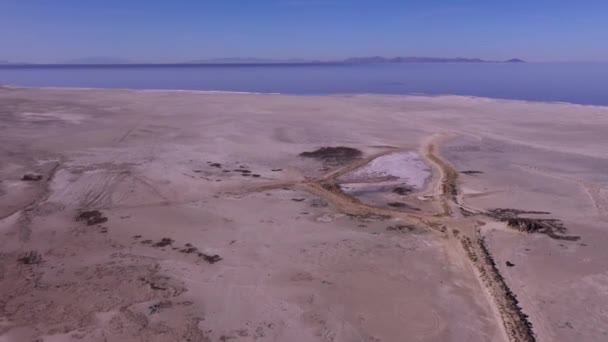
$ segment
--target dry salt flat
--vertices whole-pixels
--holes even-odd
[[[81,89],[36,89],[0,87],[0,341],[404,341],[604,341],[608,335],[607,299],[608,219],[608,108],[602,107],[498,100],[453,96],[432,97],[367,95],[313,96]],[[336,164],[305,157],[324,147],[341,147],[358,152]]]

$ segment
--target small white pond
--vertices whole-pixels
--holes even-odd
[[[415,192],[421,191],[431,176],[431,169],[423,160],[420,155],[414,152],[396,152],[379,157],[362,167],[338,178],[341,189],[345,192],[352,195],[369,204],[382,206],[392,202],[399,201],[405,195]]]

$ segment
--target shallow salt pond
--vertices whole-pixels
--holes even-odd
[[[395,152],[379,157],[362,167],[339,177],[338,179],[341,188],[344,192],[353,196],[368,204],[382,206],[397,202],[403,199],[405,195],[423,190],[427,182],[431,176],[431,169],[423,160],[418,153],[412,152]]]

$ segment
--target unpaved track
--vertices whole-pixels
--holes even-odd
[[[342,167],[335,169],[320,177],[299,182],[271,184],[249,189],[244,192],[254,192],[280,188],[291,188],[305,191],[320,197],[333,205],[338,211],[352,215],[376,215],[397,218],[407,223],[429,229],[446,237],[449,248],[454,249],[460,257],[469,261],[477,278],[487,295],[497,319],[501,322],[504,340],[514,342],[532,342],[536,340],[531,324],[519,306],[516,296],[511,290],[497,268],[479,227],[491,219],[474,214],[480,210],[465,208],[473,214],[464,218],[459,209],[465,209],[460,194],[458,179],[459,172],[438,154],[438,144],[447,138],[441,134],[432,136],[423,146],[421,152],[425,159],[438,174],[433,179],[426,194],[437,208],[437,212],[411,213],[393,209],[374,206],[364,203],[358,199],[341,191],[338,182],[338,177],[362,167],[373,160],[389,153],[399,152],[400,149],[395,148],[358,159]]]

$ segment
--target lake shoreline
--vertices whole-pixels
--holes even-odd
[[[385,94],[402,95],[416,94],[469,96],[542,102],[558,102],[597,105],[608,105],[603,89],[608,88],[608,64],[603,63],[406,63],[395,64],[328,65],[246,66],[233,65],[219,66],[210,65],[200,66],[195,65],[134,67],[124,66],[101,66],[97,68],[77,65],[44,67],[24,66],[18,68],[0,67],[0,83],[31,87],[68,87],[130,89],[174,89],[269,93],[300,95],[361,94]]]

